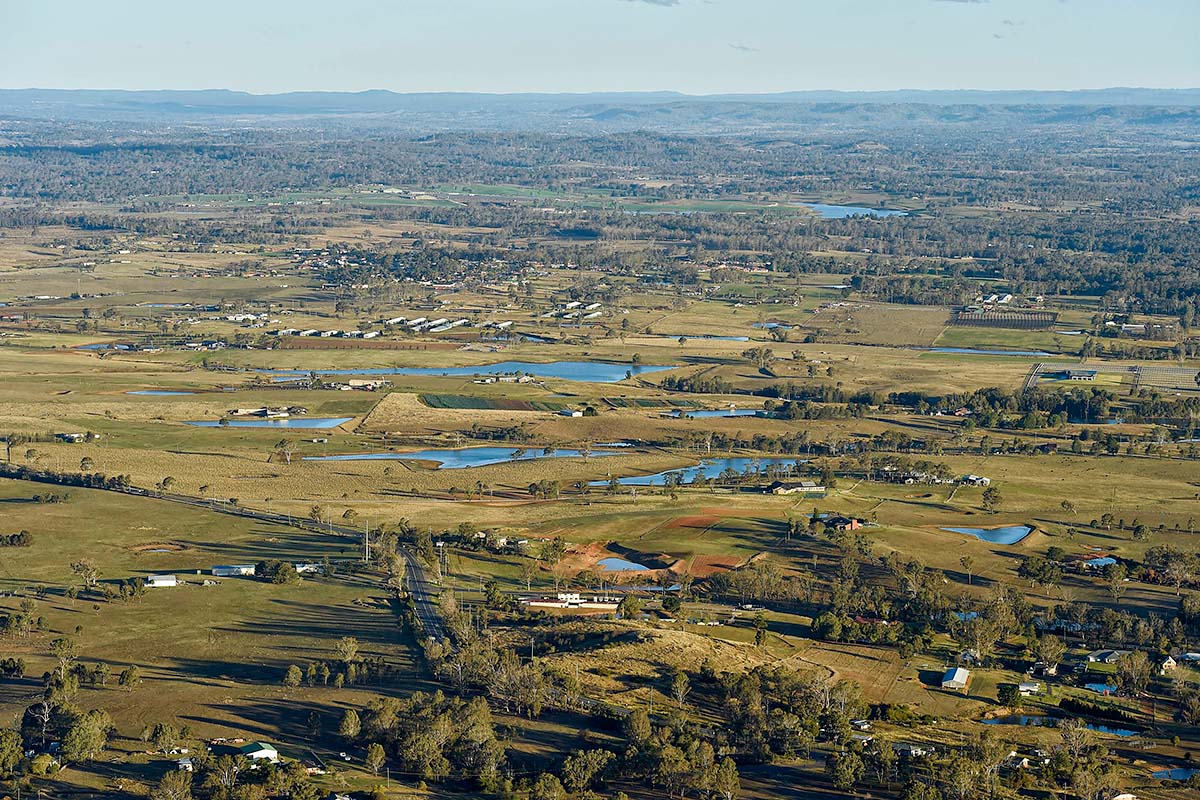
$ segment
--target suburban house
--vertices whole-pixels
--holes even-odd
[[[1165,676],[1173,672],[1177,669],[1178,665],[1177,661],[1169,655],[1159,663],[1159,674]]]
[[[255,565],[251,564],[249,565],[219,565],[211,567],[211,575],[218,577],[255,576]]]
[[[921,744],[904,743],[893,744],[893,750],[899,757],[907,759],[914,759],[926,757],[934,751],[934,747]]]
[[[767,487],[767,491],[772,494],[778,495],[801,494],[815,496],[823,496],[827,488],[812,481],[774,481]]]
[[[990,486],[991,479],[987,477],[971,474],[963,476],[960,480],[961,484],[966,485],[984,487]]]
[[[1087,662],[1094,663],[1114,664],[1123,656],[1129,654],[1128,651],[1103,649],[1091,652],[1087,656]]]
[[[267,760],[273,763],[279,761],[279,755],[277,750],[271,745],[261,742],[250,742],[239,747],[238,750],[239,754],[253,761],[263,760]]]
[[[153,575],[146,577],[144,585],[148,588],[158,588],[173,587],[177,586],[177,577],[173,574],[168,574],[164,575]]]
[[[963,650],[959,655],[958,659],[960,663],[967,664],[976,665],[982,662],[980,653],[975,649],[969,648]]]
[[[1058,664],[1039,661],[1035,662],[1030,672],[1033,675],[1040,675],[1046,677],[1053,677],[1057,675],[1058,671]]]
[[[966,691],[970,678],[970,671],[962,667],[955,667],[947,670],[943,677],[941,684],[941,688],[955,691]]]
[[[1017,685],[1020,696],[1027,697],[1039,694],[1041,690],[1041,685],[1037,682],[1023,682]]]
[[[855,518],[837,515],[832,515],[822,520],[827,529],[831,529],[841,531],[848,531],[857,530],[862,527],[862,521]]]
[[[1095,381],[1098,373],[1094,370],[1067,369],[1065,372],[1066,379],[1072,381],[1082,381],[1091,382]]]

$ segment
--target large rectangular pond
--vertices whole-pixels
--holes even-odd
[[[518,460],[530,460],[542,458],[572,458],[583,457],[583,453],[576,449],[558,449],[548,453],[540,448],[531,448],[523,451],[517,448],[501,447],[471,447],[456,449],[434,449],[406,452],[355,453],[304,457],[305,461],[321,462],[334,461],[400,460],[437,462],[440,469],[461,469],[507,463]],[[612,451],[596,450],[589,453],[589,457],[615,455]]]
[[[675,418],[711,418],[734,417],[754,417],[763,412],[752,409],[726,409],[704,410],[692,410],[678,409],[671,413]]]
[[[980,348],[954,347],[928,347],[925,352],[947,354],[983,355],[996,356],[1048,357],[1053,357],[1053,354],[1042,351],[1018,350],[1007,350]]]
[[[1031,533],[1033,528],[1027,525],[1017,525],[992,528],[962,527],[943,527],[942,530],[973,536],[984,541],[995,544],[1009,545],[1018,543]]]
[[[188,421],[184,424],[198,427],[261,428],[322,429],[328,429],[337,427],[353,420],[353,417],[339,417],[335,418],[293,418],[271,419],[239,419],[220,421],[211,420],[193,421]]]
[[[830,219],[841,219],[859,216],[882,218],[897,216],[907,216],[908,212],[896,209],[866,207],[847,205],[837,205],[818,203],[800,202],[792,205],[809,208],[823,218]]]
[[[105,351],[112,350],[127,351],[132,349],[130,345],[117,343],[97,342],[77,346],[75,349],[90,351]]]
[[[1009,715],[995,718],[982,720],[984,725],[1010,725],[1034,727],[1056,727],[1060,719],[1044,715]],[[1085,728],[1099,733],[1126,738],[1138,735],[1139,731],[1133,729],[1116,727],[1094,723],[1086,723]]]
[[[272,375],[274,380],[288,380],[315,374],[320,377],[357,375],[432,376],[464,377],[502,375],[529,375],[541,378],[549,378],[598,383],[614,383],[625,379],[627,373],[638,376],[675,368],[668,365],[639,365],[605,362],[564,361],[541,363],[517,361],[505,361],[491,364],[454,367],[418,368],[414,367],[332,369],[304,370],[268,369],[256,370]]]
[[[185,396],[194,395],[195,393],[190,391],[174,390],[135,390],[126,392],[127,395],[142,396]]]
[[[716,479],[728,470],[739,475],[764,473],[769,464],[784,467],[795,467],[807,462],[793,457],[768,457],[764,458],[744,457],[726,457],[728,458],[705,459],[698,465],[646,475],[622,477],[617,479],[621,485],[634,486],[659,486],[666,485],[669,475],[681,485],[693,483],[698,476],[707,479]],[[608,484],[608,480],[592,481],[591,486],[604,486]]]

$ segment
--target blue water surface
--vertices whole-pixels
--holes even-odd
[[[441,469],[460,469],[506,463],[516,460],[531,460],[541,458],[570,458],[583,457],[578,449],[559,449],[548,455],[541,448],[530,448],[518,458],[518,449],[505,447],[472,447],[455,449],[432,449],[420,451],[397,452],[356,453],[305,457],[306,461],[414,460],[438,462]],[[594,450],[589,455],[595,457],[612,455],[616,453],[603,450]]]
[[[666,476],[673,474],[679,475],[683,484],[692,483],[698,475],[707,478],[716,478],[729,467],[741,475],[752,465],[757,465],[759,471],[765,470],[767,464],[786,465],[800,465],[806,461],[792,457],[771,457],[763,458],[741,457],[728,457],[726,458],[706,459],[697,465],[647,475],[624,477],[617,479],[621,485],[638,486],[666,485]],[[591,486],[606,486],[609,480],[592,481]]]
[[[129,395],[144,396],[181,396],[194,395],[195,393],[190,391],[170,390],[137,390],[125,392]]]
[[[837,205],[818,203],[798,203],[794,205],[810,208],[823,218],[830,219],[840,219],[857,216],[866,216],[882,218],[896,216],[907,216],[908,212],[896,209],[876,208],[845,205]]]
[[[220,421],[209,420],[195,421],[188,421],[184,424],[199,427],[266,428],[321,429],[334,428],[351,421],[354,417],[338,418],[298,418],[266,419],[244,419],[228,420],[224,426]]]
[[[647,571],[649,568],[644,565],[640,564],[616,557],[609,557],[600,560],[597,564],[605,571]]]
[[[1009,350],[978,348],[944,347],[925,348],[927,352],[936,353],[962,354],[973,355],[1012,356],[1037,357],[1050,357],[1054,354],[1041,351]]]
[[[1034,529],[1030,526],[1022,525],[991,528],[959,527],[943,527],[942,530],[969,535],[990,543],[1008,545],[1015,544],[1021,541]]]
[[[550,378],[599,383],[611,383],[624,380],[628,371],[637,376],[675,368],[668,365],[638,365],[604,362],[565,361],[542,363],[515,361],[505,361],[491,364],[454,367],[432,368],[419,368],[411,367],[298,370],[274,369],[262,369],[257,371],[271,374],[276,380],[307,376],[314,373],[319,376],[376,375],[419,376],[450,376],[461,377],[514,374],[526,374],[543,378]]]

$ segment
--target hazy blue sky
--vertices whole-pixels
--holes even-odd
[[[266,92],[306,89],[429,91],[569,91],[669,89],[689,92],[778,91],[797,89],[1200,87],[1200,0],[641,0],[203,0],[197,3],[168,0],[0,0],[0,87],[229,88]]]

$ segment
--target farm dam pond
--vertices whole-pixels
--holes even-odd
[[[417,451],[394,451],[307,456],[303,459],[310,462],[395,461],[435,462],[438,469],[462,469],[546,458],[584,458],[585,454],[577,449],[563,448],[547,451],[540,448],[479,447],[429,449]],[[793,458],[724,457],[704,460],[699,464],[684,468],[668,470],[646,475],[618,477],[619,484],[633,486],[660,486],[669,482],[690,483],[697,478],[714,479],[731,470],[739,476],[749,473],[761,474],[771,468],[781,473],[791,473],[804,461]],[[588,452],[586,457],[590,458],[629,454],[628,443],[611,443]],[[610,482],[606,479],[590,482],[594,486],[605,486]]]
[[[1029,535],[1035,529],[1030,525],[1014,525],[990,528],[972,527],[942,527],[941,530],[972,536],[978,539],[994,544],[1008,545],[1017,544]]]
[[[418,451],[396,452],[353,453],[318,456],[306,456],[303,460],[311,462],[337,462],[390,460],[436,462],[439,469],[461,469],[545,458],[584,458],[584,453],[577,449],[559,449],[548,451],[538,448],[523,449],[519,448],[481,446],[481,447],[432,449]],[[619,454],[616,450],[597,449],[587,453],[587,457],[600,457]]]
[[[406,367],[332,369],[305,370],[301,369],[260,369],[255,371],[270,375],[273,382],[284,382],[313,375],[320,377],[331,377],[361,375],[374,376],[412,376],[478,377],[511,375],[526,375],[538,378],[550,378],[593,383],[613,383],[625,380],[628,374],[637,375],[654,373],[675,368],[669,365],[649,365],[622,363],[577,361],[560,361],[544,363],[517,361],[504,361],[498,363],[452,367],[438,367],[428,368]]]

